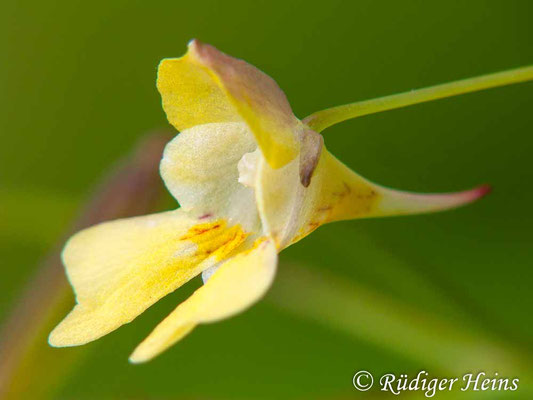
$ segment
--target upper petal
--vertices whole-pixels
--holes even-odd
[[[246,235],[239,226],[228,227],[224,220],[196,220],[180,210],[108,222],[89,228],[78,233],[69,240],[62,254],[68,277],[75,291],[77,304],[71,312],[51,333],[49,341],[52,346],[70,346],[83,344],[96,339],[129,322],[158,300],[203,271],[221,261],[245,241]]]
[[[243,121],[249,126],[269,164],[274,168],[284,165],[296,156],[299,148],[298,136],[303,124],[294,116],[285,95],[273,79],[250,64],[224,54],[212,46],[194,40],[189,45],[189,51],[184,57],[177,59],[165,59],[159,64],[158,81],[157,85],[163,99],[163,106],[169,120],[179,131],[195,125],[214,122],[228,122]]]
[[[188,53],[180,58],[162,60],[158,68],[157,87],[162,97],[162,105],[169,121],[175,128],[181,131],[196,125],[217,122],[235,122],[242,121],[242,119],[229,100],[222,87],[217,84],[212,73],[209,69],[197,62],[197,57],[191,48]]]
[[[143,362],[151,359],[181,339],[194,328],[197,324],[213,322],[229,317],[244,310],[259,299],[271,285],[275,275],[277,260],[276,248],[271,240],[264,238],[257,241],[252,249],[238,254],[223,264],[202,287],[195,291],[191,297],[180,305],[164,320],[150,334],[135,350],[130,358],[132,362]]]

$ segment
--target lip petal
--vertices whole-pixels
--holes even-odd
[[[203,271],[223,260],[246,240],[246,235],[239,226],[228,227],[224,220],[198,220],[179,210],[107,222],[81,231],[69,240],[62,255],[68,277],[76,294],[76,306],[50,334],[49,343],[57,347],[81,345],[97,339],[131,321],[153,304]]]

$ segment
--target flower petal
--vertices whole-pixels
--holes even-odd
[[[240,223],[246,231],[257,231],[260,227],[260,222],[257,211],[253,189],[239,183],[238,163],[245,154],[254,151],[257,145],[246,124],[242,123],[211,123],[196,126],[185,130],[177,136],[166,146],[160,166],[161,175],[167,187],[183,208],[201,216],[215,216],[227,218],[230,224]]]
[[[162,97],[162,105],[169,121],[177,130],[182,131],[197,125],[209,123],[232,122],[238,122],[242,119],[229,100],[222,88],[218,85],[209,69],[198,63],[194,52],[190,51],[184,56],[176,59],[165,59],[161,61],[158,68],[157,87]]]
[[[298,132],[303,126],[293,113],[285,95],[273,79],[250,64],[224,54],[212,46],[194,40],[189,45],[189,51],[184,57],[177,59],[165,59],[160,63],[158,75],[158,87],[163,99],[163,106],[170,122],[179,130],[206,123],[244,121],[251,129],[263,154],[273,168],[278,168],[293,159],[299,153]]]
[[[265,162],[260,163],[256,189],[258,207],[265,231],[273,237],[278,248],[283,248],[301,239],[323,224],[334,221],[361,218],[426,213],[454,208],[477,200],[488,192],[488,187],[483,186],[464,192],[440,194],[419,194],[399,191],[386,188],[370,182],[352,171],[324,149],[321,154],[319,163],[307,188],[299,183],[299,166],[296,160],[277,170],[272,169]]]
[[[129,361],[137,363],[148,361],[181,339],[194,328],[197,324],[215,322],[241,312],[262,297],[271,284],[275,275],[277,260],[276,249],[271,240],[263,238],[257,241],[253,248],[245,252],[238,254],[223,264],[202,287],[195,291],[191,297],[180,305],[164,320],[150,334],[135,350],[131,356]]]
[[[67,317],[50,333],[49,341],[52,346],[70,346],[83,344],[96,339],[131,321],[152,304],[206,269],[221,261],[245,241],[246,235],[239,226],[228,227],[224,221],[202,220],[191,218],[183,211],[179,209],[174,211],[104,223],[79,232],[68,241],[62,255],[68,277],[76,293],[77,304]]]

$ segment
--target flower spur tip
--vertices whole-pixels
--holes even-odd
[[[493,189],[490,184],[482,184],[477,186],[472,189],[457,193],[458,195],[461,194],[465,197],[464,205],[469,203],[474,202],[486,196],[491,193]]]
[[[478,199],[485,196],[489,194],[493,191],[493,189],[492,185],[488,184],[483,184],[477,187],[478,197]]]

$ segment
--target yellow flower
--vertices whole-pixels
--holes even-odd
[[[328,126],[327,115],[319,113],[302,122],[294,116],[284,94],[272,79],[251,65],[223,54],[211,46],[193,40],[184,58],[163,60],[159,67],[157,84],[168,119],[181,133],[166,146],[160,168],[163,181],[182,207],[177,210],[104,223],[79,232],[68,241],[62,255],[68,277],[75,291],[77,305],[49,336],[51,346],[76,346],[95,340],[129,322],[161,298],[201,273],[205,284],[163,320],[135,350],[130,359],[133,363],[147,361],[177,342],[199,324],[218,321],[240,312],[258,300],[271,285],[276,271],[277,253],[304,237],[322,224],[340,220],[428,212],[452,208],[471,202],[486,194],[486,186],[455,194],[413,194],[385,188],[362,178],[331,155],[324,146],[322,136],[310,127]],[[346,119],[337,115],[328,122]]]

